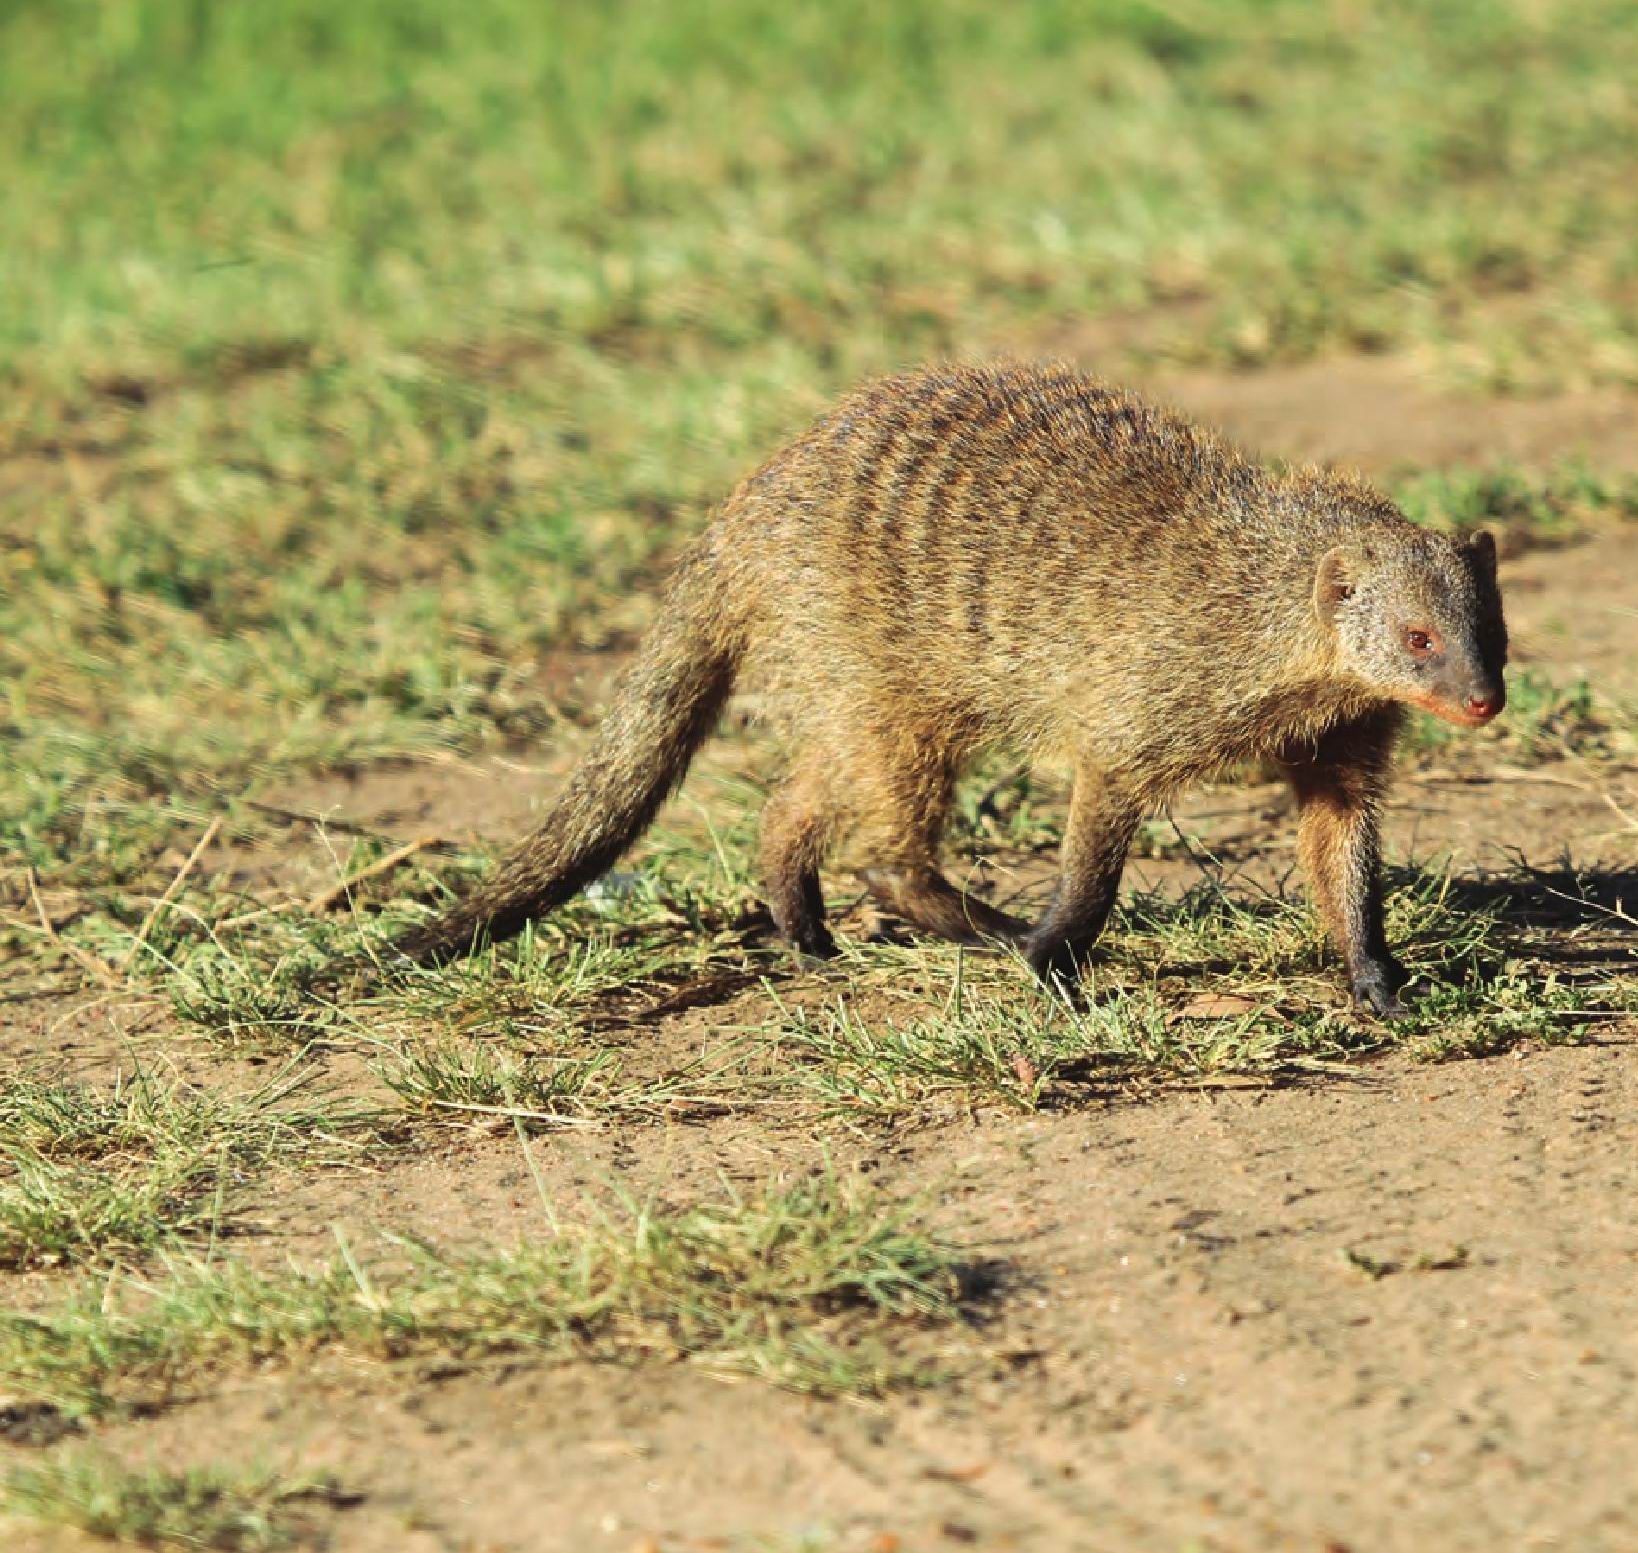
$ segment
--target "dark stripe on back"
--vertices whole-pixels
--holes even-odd
[[[873,542],[876,538],[874,522],[881,507],[881,470],[895,444],[905,434],[902,422],[891,408],[870,424],[862,453],[849,449],[845,456],[850,484],[844,495],[847,517],[851,520],[855,539]]]
[[[981,647],[990,640],[989,575],[995,548],[988,536],[981,536],[964,551],[969,561],[961,581],[967,631]],[[970,483],[966,491],[970,515],[972,510],[972,487]]]

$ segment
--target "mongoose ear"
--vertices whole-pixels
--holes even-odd
[[[1480,529],[1473,532],[1468,538],[1468,548],[1474,557],[1480,573],[1494,580],[1497,570],[1497,550],[1494,536],[1489,530]]]
[[[1327,626],[1334,624],[1337,608],[1353,592],[1353,563],[1346,550],[1337,546],[1322,556],[1317,569],[1312,596],[1316,615]]]

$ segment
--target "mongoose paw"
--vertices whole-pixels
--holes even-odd
[[[808,969],[818,968],[836,957],[839,951],[832,935],[826,928],[820,927],[814,931],[806,932],[790,942],[793,956],[799,965]]]
[[[1408,977],[1403,968],[1392,960],[1365,967],[1352,978],[1352,990],[1354,1001],[1359,1008],[1384,1019],[1395,1019],[1407,1017],[1410,1011],[1398,994]]]
[[[1022,947],[1025,958],[1038,980],[1049,990],[1071,992],[1079,985],[1085,949],[1065,940],[1036,940],[1032,938],[1026,940]]]

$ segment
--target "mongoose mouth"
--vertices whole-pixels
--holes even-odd
[[[1470,728],[1483,727],[1495,719],[1504,704],[1501,697],[1472,697],[1464,704],[1457,704],[1441,700],[1431,696],[1416,696],[1409,698],[1413,704],[1454,725]]]

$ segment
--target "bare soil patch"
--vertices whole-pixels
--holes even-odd
[[[1638,1095],[1630,1036],[1599,1045],[1426,1070],[1383,1064],[1347,1079],[1298,1088],[1175,1094],[1072,1116],[954,1126],[832,1151],[898,1189],[930,1191],[966,1238],[1016,1269],[998,1318],[951,1344],[958,1383],[878,1408],[816,1402],[682,1368],[339,1365],[246,1379],[158,1418],[113,1428],[108,1443],[135,1456],[273,1455],[368,1492],[333,1528],[345,1547],[712,1548],[825,1532],[821,1547],[1298,1548],[1628,1547],[1638,1505],[1631,1477],[1613,1466],[1638,1431],[1638,1350],[1631,1308],[1638,1236],[1622,1207],[1633,1191]],[[538,1211],[515,1145],[489,1141],[394,1169],[355,1204],[372,1218],[493,1238],[538,1229]],[[650,1185],[684,1197],[712,1168],[747,1176],[797,1164],[812,1148],[789,1133],[759,1140],[707,1126],[535,1146],[553,1191],[568,1198],[628,1161]]]
[[[1517,464],[1538,469],[1577,459],[1613,475],[1638,468],[1638,396],[1617,387],[1498,398],[1464,392],[1417,357],[1385,356],[1335,356],[1241,372],[1160,365],[1131,375],[1144,390],[1221,429],[1246,446],[1266,455],[1349,465],[1374,474],[1408,466]],[[1124,327],[1104,321],[1050,340],[1042,347],[1112,376],[1111,364],[1154,339],[1154,323],[1135,318]],[[1176,331],[1176,317],[1167,313],[1167,328]]]

